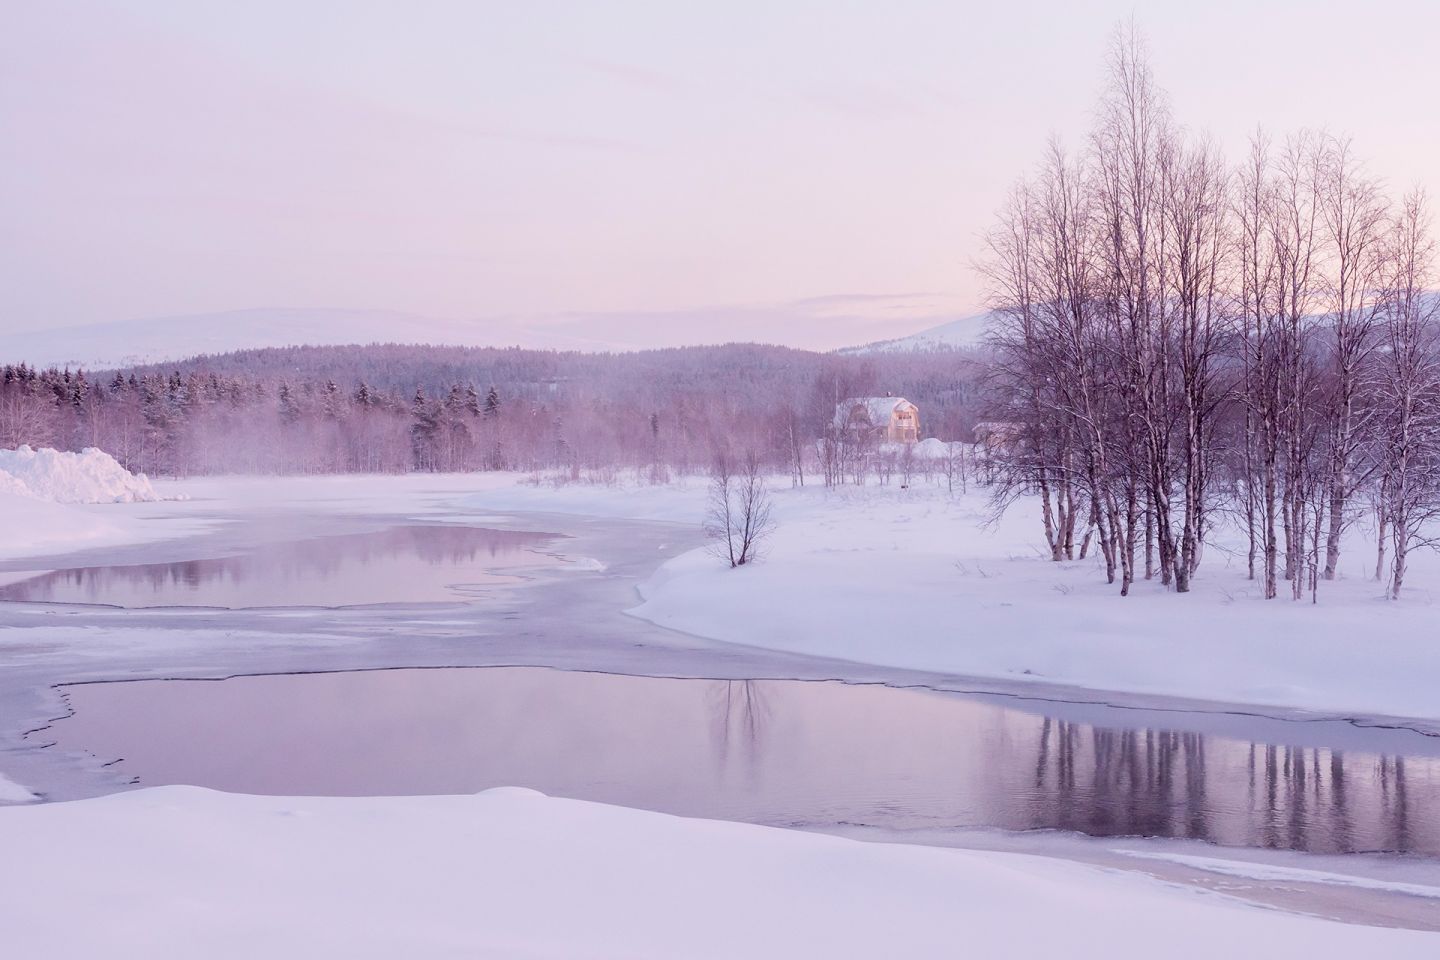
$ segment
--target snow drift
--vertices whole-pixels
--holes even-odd
[[[18,495],[61,503],[123,503],[158,500],[158,497],[146,475],[132,474],[107,453],[96,448],[87,448],[79,453],[63,452],[49,448],[33,449],[26,444],[14,449],[0,449],[0,494]]]
[[[1341,957],[1432,958],[1440,954],[1440,934],[1352,925],[1251,907],[1223,897],[1079,864],[1031,856],[857,841],[768,827],[681,818],[503,788],[471,796],[304,798],[245,796],[172,785],[90,800],[0,808],[0,847],[7,855],[0,877],[0,925],[12,956],[191,958],[303,957],[667,958],[1063,957],[1108,960],[1161,956],[1177,960],[1257,956],[1278,960]]]

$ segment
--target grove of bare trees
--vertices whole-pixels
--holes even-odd
[[[1277,142],[1259,132],[1240,163],[1227,163],[1213,143],[1184,130],[1171,115],[1133,30],[1117,36],[1108,61],[1108,81],[1088,142],[1073,152],[1052,142],[1034,174],[1016,185],[990,233],[983,268],[992,285],[996,316],[989,416],[1006,425],[1006,441],[995,449],[1001,504],[1023,492],[1038,494],[1049,553],[1057,561],[1100,552],[1107,579],[1127,595],[1138,578],[1156,578],[1179,593],[1188,591],[1216,524],[1234,521],[1246,535],[1248,572],[1268,597],[1316,598],[1323,582],[1337,577],[1346,530],[1364,514],[1377,528],[1375,576],[1398,598],[1410,551],[1428,541],[1428,523],[1440,510],[1440,359],[1437,349],[1437,297],[1429,291],[1435,260],[1423,195],[1394,199],[1339,136],[1304,131]]]

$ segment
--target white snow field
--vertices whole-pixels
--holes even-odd
[[[34,794],[28,789],[0,774],[0,804],[19,803],[28,803],[35,799]]]
[[[1440,954],[1440,934],[1343,924],[1249,906],[1226,897],[1089,866],[1033,856],[866,842],[751,825],[686,819],[502,788],[475,795],[396,798],[287,798],[232,795],[188,787],[162,787],[82,801],[0,809],[0,849],[6,850],[6,869],[0,872],[0,920],[8,955],[67,958],[113,956],[168,960],[282,957],[688,958],[1067,957],[1112,960],[1162,956],[1174,960],[1263,955],[1272,959],[1352,956],[1428,959]]]
[[[133,511],[99,510],[87,505],[126,504],[156,501],[159,497],[147,477],[130,473],[109,455],[93,447],[80,453],[61,452],[48,448],[34,449],[24,445],[14,449],[0,449],[0,554],[0,560],[153,539],[156,534]]]

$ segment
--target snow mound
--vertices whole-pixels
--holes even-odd
[[[26,484],[18,478],[6,472],[0,472],[0,495],[34,497]]]
[[[87,448],[79,453],[63,452],[49,448],[33,449],[26,444],[14,449],[0,449],[0,493],[16,494],[61,503],[124,503],[159,499],[150,482],[143,474],[132,474],[108,454],[96,448]]]
[[[920,441],[915,444],[915,456],[930,459],[942,459],[950,455],[951,449],[949,444],[937,438],[932,437]]]
[[[958,443],[948,442],[932,437],[909,444],[894,442],[881,443],[876,447],[879,454],[900,457],[908,453],[916,459],[942,460],[949,456],[952,450]]]

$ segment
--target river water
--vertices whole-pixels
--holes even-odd
[[[131,608],[174,607],[256,608],[293,606],[334,607],[387,603],[443,602],[470,599],[492,587],[516,582],[523,571],[553,565],[556,559],[540,550],[556,538],[546,534],[439,524],[394,526],[380,530],[265,543],[227,556],[176,562],[99,566],[41,572],[0,586],[0,600],[107,605]]]
[[[59,749],[91,754],[141,785],[188,783],[232,791],[301,795],[461,794],[501,785],[692,816],[811,827],[1063,829],[1099,836],[1184,837],[1234,846],[1340,853],[1387,850],[1440,858],[1440,741],[1409,731],[1359,730],[1342,723],[1257,723],[1250,734],[1242,717],[1221,733],[1166,728],[1153,714],[1111,710],[1088,722],[1039,703],[832,681],[667,679],[520,667],[382,670],[238,677],[224,680],[148,680],[76,684],[63,687],[73,713],[43,733]]]

